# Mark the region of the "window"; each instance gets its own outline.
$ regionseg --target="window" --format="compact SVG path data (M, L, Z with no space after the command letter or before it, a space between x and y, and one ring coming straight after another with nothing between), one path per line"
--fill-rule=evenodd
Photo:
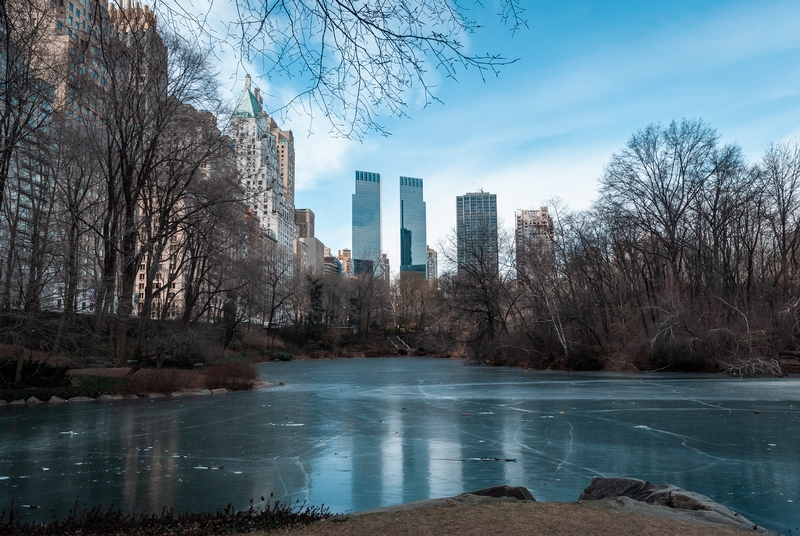
M145 278L145 274L140 274L139 278L140 280L144 280Z
M69 3L69 11L72 12L73 10L73 4L71 3Z

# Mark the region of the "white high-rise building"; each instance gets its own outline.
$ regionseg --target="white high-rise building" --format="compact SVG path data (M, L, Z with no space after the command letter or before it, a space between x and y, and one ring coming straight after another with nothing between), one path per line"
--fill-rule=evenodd
M263 109L259 88L251 88L251 80L248 74L245 80L245 90L232 116L230 128L230 136L234 143L237 165L240 175L240 180L247 197L246 206L258 220L262 231L279 245L286 255L291 254L295 235L293 199L286 197L287 190L293 198L294 186L294 153L291 132L280 131L275 123Z

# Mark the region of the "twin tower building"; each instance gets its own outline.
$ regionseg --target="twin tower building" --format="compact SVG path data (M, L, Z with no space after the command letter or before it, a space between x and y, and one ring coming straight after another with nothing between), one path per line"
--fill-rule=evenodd
M357 274L368 271L385 277L389 273L388 260L381 253L381 182L379 173L355 171L355 192L352 197L352 246L353 272ZM429 279L436 277L436 252L427 248L426 235L426 204L423 200L423 180L419 178L405 177L401 176L399 180L400 196L400 229L401 247L400 272L416 272Z

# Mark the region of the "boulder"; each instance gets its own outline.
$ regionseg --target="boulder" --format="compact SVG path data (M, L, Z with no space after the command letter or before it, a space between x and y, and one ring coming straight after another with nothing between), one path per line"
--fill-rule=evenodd
M66 400L60 397L54 395L52 395L48 402L52 404L58 403L62 403L66 402Z
M17 399L19 400L15 400L9 403L9 405L25 405L26 403L27 402L23 399Z
M81 396L77 396L69 398L69 402L83 402L94 401L95 399L91 397Z
M42 402L41 400L36 397L32 396L26 401L28 405L41 404Z
M586 488L580 496L578 501L606 501L600 508L624 511L629 511L637 506L626 501L607 501L608 499L628 498L641 503L668 508L686 514L679 517L694 521L702 520L707 524L732 527L751 532L777 536L777 533L764 529L737 513L701 494L688 491L671 484L655 485L643 480L628 478L607 478L595 477L590 486Z
M531 493L524 486L518 486L514 487L505 485L501 485L475 491L467 492L472 495L483 496L498 498L508 497L521 501L535 501L535 499Z
M215 388L217 389L212 389L211 392L213 394L223 394L228 392L226 388Z
M104 394L97 397L98 400L119 400L125 398L121 395L115 394L114 395Z
M163 393L152 392L154 393L149 393L147 396L150 398L159 398L166 397L167 395Z
M0 399L0 406L5 405L9 404L8 403L6 400L2 399Z

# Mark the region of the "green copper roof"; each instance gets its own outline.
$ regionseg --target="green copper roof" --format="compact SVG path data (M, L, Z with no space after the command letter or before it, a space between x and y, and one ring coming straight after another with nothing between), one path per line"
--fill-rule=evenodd
M256 98L249 88L246 88L245 91L235 109L233 113L233 117L244 117L255 118L260 115L261 108Z

